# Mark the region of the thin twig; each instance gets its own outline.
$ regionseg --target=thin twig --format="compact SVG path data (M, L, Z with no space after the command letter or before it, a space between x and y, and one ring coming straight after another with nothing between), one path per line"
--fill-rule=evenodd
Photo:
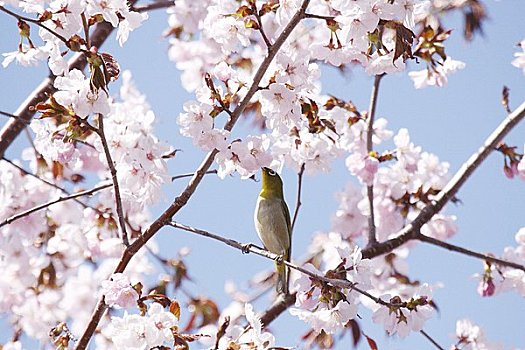
M469 256L477 258L503 266L509 267L525 271L525 265L518 264L510 261L503 260L487 254L480 253L461 247L452 244L421 234L417 235L417 239L423 242L443 248L448 250L453 251Z
M416 218L402 229L396 233L396 238L381 242L374 246L363 249L362 253L364 258L371 258L388 253L412 239L416 239L420 231L421 227L425 224L436 214L453 198L454 198L461 187L472 174L496 147L499 143L525 116L525 102L524 102L503 120L500 124L489 136L484 143L482 147L469 158L456 173L443 189L439 192L434 203L429 204L423 208Z
M302 204L301 200L302 186L303 175L305 170L305 163L303 163L300 168L300 169L298 173L298 186L297 191L296 204L293 216L291 227L291 232L293 232L298 215L300 207Z
M189 232L198 234L202 236L216 240L241 251L245 253L250 252L274 261L282 260L283 264L291 268L309 276L314 279L327 283L340 288L349 288L369 298L378 304L389 307L396 306L401 306L404 304L394 304L378 298L356 286L356 284L347 280L328 278L322 275L310 271L291 262L282 259L282 256L270 252L264 249L259 248L251 244L242 244L237 241L206 231L175 222L169 222L170 226Z
M219 150L215 149L209 152L195 172L185 189L181 193L167 209L148 227L144 233L140 236L129 246L124 251L114 273L120 273L124 271L134 255L163 227L164 227L179 210L185 206L196 190L204 176L211 166ZM301 6L274 43L266 58L262 62L255 74L253 78L253 82L245 96L232 113L229 120L224 126L224 130L231 131L244 110L259 87L259 84L278 51L297 25L304 17L305 12L310 0L303 0ZM75 350L85 350L96 328L106 309L102 297L98 303L83 334L76 345ZM0 141L0 152L2 151Z
M380 74L375 76L374 82L371 94L368 112L367 127L367 135L366 142L367 156L370 157L373 150L373 136L374 132L373 127L375 117L375 113L377 104L377 100L380 82L384 74ZM373 246L377 244L376 229L374 209L374 201L373 178L369 186L367 184L367 194L369 205L369 209L370 213L368 217L368 225L369 229L368 236L368 246Z
M195 174L193 173L187 173L185 174L177 175L172 177L171 179L172 181L183 178L191 177ZM205 172L205 175L212 174L217 174L217 170L215 168L214 170L210 170Z
M28 122L23 120L17 116L13 114L7 112L1 111L0 110L0 115L3 115L10 118L16 119L25 124L27 125L31 124Z
M0 5L0 10L18 19L19 20L33 23L46 30L55 36L63 42L67 44L67 39L53 30L44 25L40 20L38 20L22 16L15 13L11 11Z
M98 116L98 127L97 132L101 140L105 155L111 175L114 189L116 207L120 229L123 242L125 246L129 246L129 240L126 229L126 224L125 219L119 187L116 168L113 162L105 134L104 129L104 116L99 113Z
M82 12L81 15L82 22L84 33L86 45L88 49L88 51L91 47L90 39L89 34L89 27L88 22L86 16L84 12Z
M68 196L60 197L58 199L54 200L48 202L34 207L19 213L10 217L6 219L0 223L0 228L15 221L31 214L45 208L57 203L62 202L84 196L90 195L98 191L102 190L111 186L111 184L104 184L89 190L79 192Z
M26 170L20 166L10 160L9 160L4 157L2 160L5 161L10 164L14 167L16 168L25 175L28 175L54 188L59 190L67 195L70 195L71 193L65 189L49 181L45 180L45 179ZM83 202L77 199L73 200L78 203L84 207L85 208L90 208L96 211L100 212L99 210L95 208L90 206Z
M309 13L306 13L305 16L305 18L319 19L327 21L332 21L336 18L332 16L326 16Z
M442 346L437 343L434 339L423 330L420 330L420 333L428 340L438 349L441 350L445 350Z
M253 3L254 15L257 21L259 28L258 28L260 33L267 47L267 49L269 52L272 46L271 42L267 36L263 28L263 25L261 17L257 9L256 4L255 2Z
M39 103L46 101L49 95L54 93L56 90L53 85L54 80L54 76L50 76L43 79L43 80L20 105L14 114L19 118L9 120L0 131L0 157L4 156L7 149L18 136L23 129L29 124L36 112L35 106ZM96 24L90 36L91 45L98 48L102 46L114 29L110 23L105 21ZM69 70L76 69L83 70L87 63L84 53L76 53L68 62ZM139 0L130 0L128 4L132 7Z
M155 1L148 4L140 5L131 7L132 12L133 11L140 12L146 12L151 10L167 8L168 7L174 6L174 1L172 0L158 0L160 1Z

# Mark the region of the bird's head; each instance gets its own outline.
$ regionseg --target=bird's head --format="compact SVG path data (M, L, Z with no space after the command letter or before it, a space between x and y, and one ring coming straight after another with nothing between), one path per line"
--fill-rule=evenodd
M276 196L283 197L283 184L282 180L278 174L273 170L264 166L262 169L262 190L261 195L264 193L270 196Z

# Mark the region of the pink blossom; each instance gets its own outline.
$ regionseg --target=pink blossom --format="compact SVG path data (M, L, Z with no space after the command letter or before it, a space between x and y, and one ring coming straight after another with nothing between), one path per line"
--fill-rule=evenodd
M101 292L103 296L104 294L106 304L111 307L122 308L129 308L136 306L137 300L139 296L137 292L133 289L129 281L128 277L120 273L116 273L111 275L109 279L102 282L101 287Z

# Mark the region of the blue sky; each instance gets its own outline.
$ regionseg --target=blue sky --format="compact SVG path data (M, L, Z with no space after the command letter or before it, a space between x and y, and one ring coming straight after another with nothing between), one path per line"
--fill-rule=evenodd
M388 118L390 130L408 127L413 143L451 163L451 174L475 151L506 115L499 101L503 84L510 88L511 107L519 106L525 95L525 75L510 64L518 42L525 38L524 3L519 1L497 1L487 0L489 18L485 26L485 36L468 43L461 38L461 18L455 15L446 21L454 30L446 53L467 63L466 68L451 76L447 88L415 90L406 74L384 77L380 88L377 116ZM525 347L525 334L523 330L524 300L513 292L490 298L481 298L476 292L477 282L470 276L482 270L482 261L420 244L410 254L410 276L423 282L445 284L433 295L441 311L424 328L446 349L451 343L456 319L467 317L484 327L489 339L518 347ZM180 76L173 63L167 60L167 43L160 35L166 24L166 15L160 11L151 14L144 26L132 34L123 49L112 39L102 48L116 57L123 69L131 69L137 86L147 97L157 117L157 137L184 151L171 161L170 171L174 175L193 171L202 159L203 153L194 149L189 140L179 135L175 121L184 101L193 97L180 87ZM502 173L503 157L494 153L474 174L458 195L462 203L448 206L445 212L457 215L458 233L450 242L482 252L501 253L504 247L514 244L514 235L520 227L525 226L525 182L518 180L508 180ZM178 221L245 242L259 243L253 227L252 215L260 183L242 180L237 176L222 180L208 175L188 204L177 217ZM158 236L163 256L169 257L186 245L193 250L188 258L189 272L195 282L187 287L196 294L207 294L214 298L224 307L229 303L223 288L225 280L233 280L241 284L259 271L273 267L273 263L253 255L244 255L219 243L169 228L164 228ZM333 174L305 177L302 207L294 235L294 259L305 254L312 232L329 230L331 216L337 207L334 194L352 180L341 159L333 165ZM0 110L12 112L47 73L45 65L27 69L13 65L0 71ZM366 109L373 80L358 69L341 78L336 71L327 69L323 77L323 91L352 101L362 110ZM417 333L401 341L386 337L380 326L371 323L364 311L361 326L366 333L376 339L380 349L432 349L430 343ZM286 314L270 326L282 346L295 346L306 327L301 322ZM0 52L15 51L17 43L16 21L0 14ZM157 216L186 185L186 179L165 187L165 197L152 211L152 217ZM286 170L283 175L287 201L290 208L295 206L296 174ZM519 125L505 141L522 149L525 139L525 125ZM21 135L20 139L7 153L7 158L17 158L26 136ZM271 301L269 296L260 299L254 307L261 312ZM242 132L250 130L250 122L246 120L237 124ZM338 349L350 349L350 340L346 338L339 343ZM367 349L366 343L361 342L359 349Z

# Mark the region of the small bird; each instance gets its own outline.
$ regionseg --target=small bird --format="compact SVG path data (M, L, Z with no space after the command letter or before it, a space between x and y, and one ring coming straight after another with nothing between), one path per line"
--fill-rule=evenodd
M262 188L257 200L254 216L254 222L257 233L265 248L272 253L282 256L284 260L290 261L291 255L291 224L289 211L284 199L283 190L283 184L281 178L274 170L264 167L262 170ZM277 293L289 294L289 271L288 267L281 263L276 263L278 278L276 287Z

